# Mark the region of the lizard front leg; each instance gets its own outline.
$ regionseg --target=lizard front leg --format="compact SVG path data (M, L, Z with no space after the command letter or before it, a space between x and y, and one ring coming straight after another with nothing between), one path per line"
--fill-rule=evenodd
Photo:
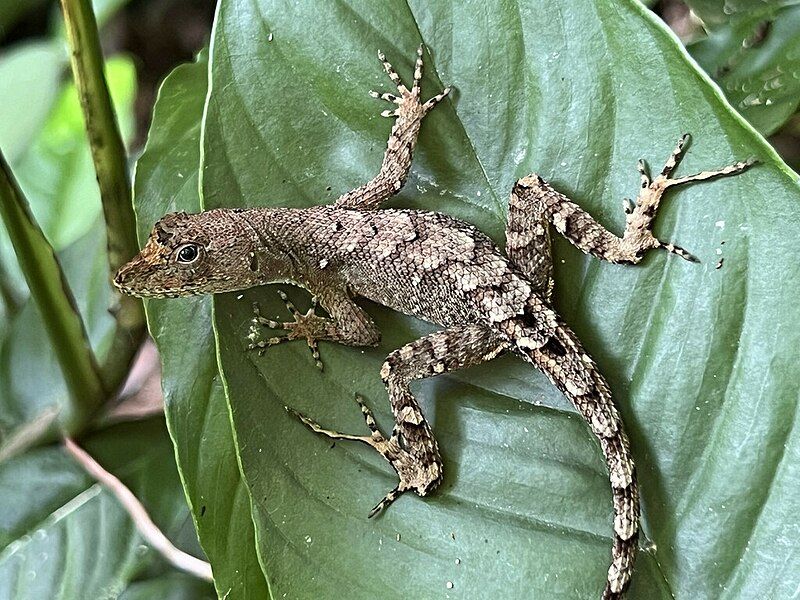
M397 109L382 111L382 115L388 117L397 117L392 129L379 173L369 182L339 197L335 203L336 207L363 210L370 210L378 208L380 204L398 192L402 187L408 175L411 166L413 149L415 147L421 123L425 115L449 93L450 87L426 101L422 103L420 85L423 66L423 45L418 48L412 88L408 90L392 66L386 59L382 52L377 53L388 75L397 88L399 96L387 93L369 92L374 97L389 101L397 105Z
M386 438L379 430L369 409L357 398L372 435L355 436L326 429L307 417L287 408L312 430L330 438L360 441L373 447L389 462L399 476L399 483L374 507L369 516L373 516L389 505L403 492L411 490L423 497L437 487L442 480L443 470L437 443L432 431L409 387L412 381L473 366L492 359L509 348L506 339L490 329L479 325L466 325L452 328L427 335L392 352L383 364L380 374L386 387L396 423L390 436Z
M279 322L263 317L257 304L254 305L254 315L249 336L250 342L248 349L263 352L270 346L289 341L303 339L307 342L317 367L322 371L323 365L319 354L318 341L331 341L352 346L374 346L380 342L380 332L368 314L349 297L346 291L336 289L314 297L314 306L305 313L300 313L282 290L278 292L294 320L287 322ZM289 332L285 335L261 339L259 330L261 326L273 329L283 329ZM315 314L317 298L332 318L321 317Z
M582 251L607 261L617 263L639 263L648 249L661 248L688 260L697 261L690 253L676 245L658 240L652 233L652 225L662 197L667 190L683 184L741 173L754 164L754 160L742 161L719 169L701 172L693 175L673 178L672 174L684 152L689 135L684 134L658 176L651 179L643 160L638 163L641 185L636 202L625 200L626 226L623 236L619 237L606 229L570 199L555 190L535 173L519 180L513 188L509 205L509 221L507 227L507 254L536 283L549 294L552 284L552 271L547 224L552 223L556 230Z

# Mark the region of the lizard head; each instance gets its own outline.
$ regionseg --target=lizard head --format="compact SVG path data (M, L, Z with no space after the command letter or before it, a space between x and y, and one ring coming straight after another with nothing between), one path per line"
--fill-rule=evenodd
M196 214L181 212L168 214L156 223L144 247L138 255L119 269L114 279L114 285L125 294L142 297L173 297L240 290L260 284L254 241L242 229L240 221L230 218L230 210L212 210Z

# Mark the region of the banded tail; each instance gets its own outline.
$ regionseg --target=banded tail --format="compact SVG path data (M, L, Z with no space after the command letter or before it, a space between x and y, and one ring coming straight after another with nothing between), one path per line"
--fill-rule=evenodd
M551 322L543 325L540 321L534 328L526 309L526 315L506 323L516 344L516 352L545 373L555 386L565 394L581 414L600 443L607 465L613 494L614 516L614 541L612 551L612 562L609 568L606 585L602 598L607 599L619 599L623 597L631 579L638 546L640 509L638 488L634 463L621 418L612 402L609 387L593 360L583 348L575 335L549 308L539 305L530 312Z

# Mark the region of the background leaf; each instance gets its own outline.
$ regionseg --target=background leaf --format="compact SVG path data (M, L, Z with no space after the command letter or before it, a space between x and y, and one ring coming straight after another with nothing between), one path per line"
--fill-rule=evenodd
M762 133L767 135L776 131L795 113L800 102L800 39L797 34L800 23L800 4L789 5L750 3L749 9L734 11L726 20L710 29L707 38L690 45L689 50L702 67L718 82L735 108Z
M164 577L175 574L142 541L130 519L111 493L95 482L60 447L47 447L33 450L0 464L0 492L6 508L0 524L0 597L18 600L48 598L57 599L118 597L137 576ZM143 421L118 425L93 435L86 443L87 450L135 492L159 527L182 549L199 554L186 505L183 501L174 462L170 458L169 440L161 417ZM195 598L209 597L210 586L194 581ZM186 586L185 577L178 585Z
M557 306L585 341L609 378L632 437L644 493L646 552L640 557L631 597L787 597L797 588L798 437L794 425L797 408L797 273L791 240L798 235L798 185L788 170L695 69L673 37L635 2L480 3L359 3L291 6L222 0L215 31L204 141L203 190L207 207L323 204L375 173L389 127L365 92L372 87L390 88L373 55L381 47L408 77L414 49L422 38L431 50L424 90L430 95L451 81L460 93L426 119L411 180L393 205L433 208L466 218L499 239L509 188L516 178L535 169L615 230L623 223L618 199L636 190L635 160L643 155L658 167L682 131L692 131L696 141L681 171L690 172L756 154L767 163L747 175L678 191L664 204L656 232L687 247L703 259L702 267L655 253L639 269L602 264L557 241ZM287 403L341 430L364 430L351 394L364 393L387 425L386 401L377 374L383 355L428 328L370 305L385 334L381 349L364 351L323 344L326 373L317 373L300 344L272 348L263 359L245 353L251 301L258 298L270 314L283 316L271 289L217 297L215 324L241 467L251 496L259 553L275 596L331 596L346 586L352 597L393 594L521 597L598 596L609 556L610 496L601 456L585 427L541 376L511 359L418 386L443 450L447 475L443 489L427 500L406 496L379 520L366 521L366 511L395 481L385 464L362 448L340 443L333 449L284 414ZM178 445L200 430L174 430ZM779 226L772 215L777 203L782 208Z
M119 600L152 600L156 598L160 600L213 600L216 596L208 584L186 575L177 573L173 573L142 581L138 581L129 586L121 596Z
M104 229L100 214L100 198L75 88L70 84L62 87L62 91L46 119L41 123L32 143L11 166L31 206L32 212L59 256L69 284L75 296L96 356L103 357L107 351L114 322L109 312L110 288ZM17 314L9 315L0 344L0 442L17 428L37 418L50 407L64 405L68 393L34 302L28 300ZM132 127L132 107L135 88L135 72L130 59L111 59L107 66L108 79L123 132L130 135ZM0 227L0 260L8 272L7 276L22 294L28 295L5 231Z
M714 28L725 23L730 19L740 17L755 10L779 8L798 4L798 0L760 0L756 3L749 0L686 0L686 4L710 27Z
M37 309L27 294L4 232L0 230L0 275L4 301L0 315L0 493L4 508L0 523L0 598L128 598L216 598L213 586L175 571L147 547L113 495L89 478L60 447L39 447L17 455L53 418L67 394ZM13 171L31 202L34 213L62 261L96 352L105 355L114 318L109 313L109 274L99 197L81 112L74 86L61 84L66 78L68 56L62 40L18 44L0 55L0 93L5 103L0 119L0 146L13 160ZM143 502L155 522L177 546L197 556L202 556L180 483L163 417L111 426L80 440L99 461L123 480ZM106 61L106 76L123 133L128 138L132 130L132 104L137 91L133 60L116 57ZM11 20L38 4L23 0L17 3L20 11L0 9L0 38ZM121 0L97 0L98 21L104 20L122 4ZM55 38L63 32L63 19L56 3L51 2Z
M101 207L96 178L86 137L83 116L75 87L71 84L64 86L52 111L34 142L12 167L38 221L54 248L61 249L72 243L85 234L100 214ZM131 58L115 57L106 63L106 75L114 100L123 136L127 139L133 134L133 104L136 93L136 72Z
M0 54L0 92L4 100L4 109L0 114L0 144L7 158L12 164L25 150L40 130L57 98L60 87L59 83L64 68L65 52L55 42L43 41L19 45ZM31 102L31 98L37 99Z
M211 320L211 302L209 298L196 298L183 303L148 301L146 308L150 330L159 348L163 364L163 386L167 419L175 441L176 455L188 501L192 507L199 538L212 564L217 591L221 597L263 599L269 594L256 555L248 495L240 476L232 436L229 414L217 369ZM152 226L165 212L180 210L199 212L198 171L200 156L200 126L207 82L207 59L202 57L197 63L178 67L163 84L155 108L152 126L146 149L137 164L134 192L140 239L145 240Z

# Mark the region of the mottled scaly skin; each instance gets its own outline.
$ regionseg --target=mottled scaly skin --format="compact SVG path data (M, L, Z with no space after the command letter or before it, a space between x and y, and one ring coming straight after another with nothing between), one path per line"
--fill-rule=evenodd
M295 413L311 429L330 438L364 441L383 455L397 472L400 482L371 512L375 514L408 489L425 496L439 485L443 472L437 442L408 384L414 380L469 367L511 350L538 368L571 400L599 442L610 474L614 511L612 561L602 597L621 598L631 580L639 533L639 494L630 446L607 384L591 357L550 305L553 284L549 225L585 252L612 262L636 264L648 249L661 248L693 260L682 248L658 241L650 230L663 191L682 183L742 172L750 161L682 178L671 178L687 139L684 135L659 176L652 180L640 161L641 187L636 203L626 202L626 228L622 237L614 236L574 203L533 174L518 181L510 194L506 257L489 238L465 222L435 212L379 209L380 205L402 187L410 168L412 153L424 115L446 96L447 90L423 103L420 98L422 51L420 47L411 90L405 87L383 55L379 55L400 96L372 93L398 106L384 115L397 116L380 171L373 180L341 196L334 205L302 209L269 208L214 210L194 215L170 214L157 223L143 251L118 273L115 283L126 293L142 296L177 296L238 290L277 281L291 282L311 290L331 318L299 313L284 296L294 321L281 324L255 314L250 348L261 350L286 340L306 339L319 366L318 339L353 345L376 345L381 337L372 320L352 298L364 297L388 307L434 323L444 328L391 352L379 373L386 386L396 423L388 438L379 431L369 409L358 399L371 435L348 435L325 429L308 417ZM260 326L287 329L287 336L260 339Z

